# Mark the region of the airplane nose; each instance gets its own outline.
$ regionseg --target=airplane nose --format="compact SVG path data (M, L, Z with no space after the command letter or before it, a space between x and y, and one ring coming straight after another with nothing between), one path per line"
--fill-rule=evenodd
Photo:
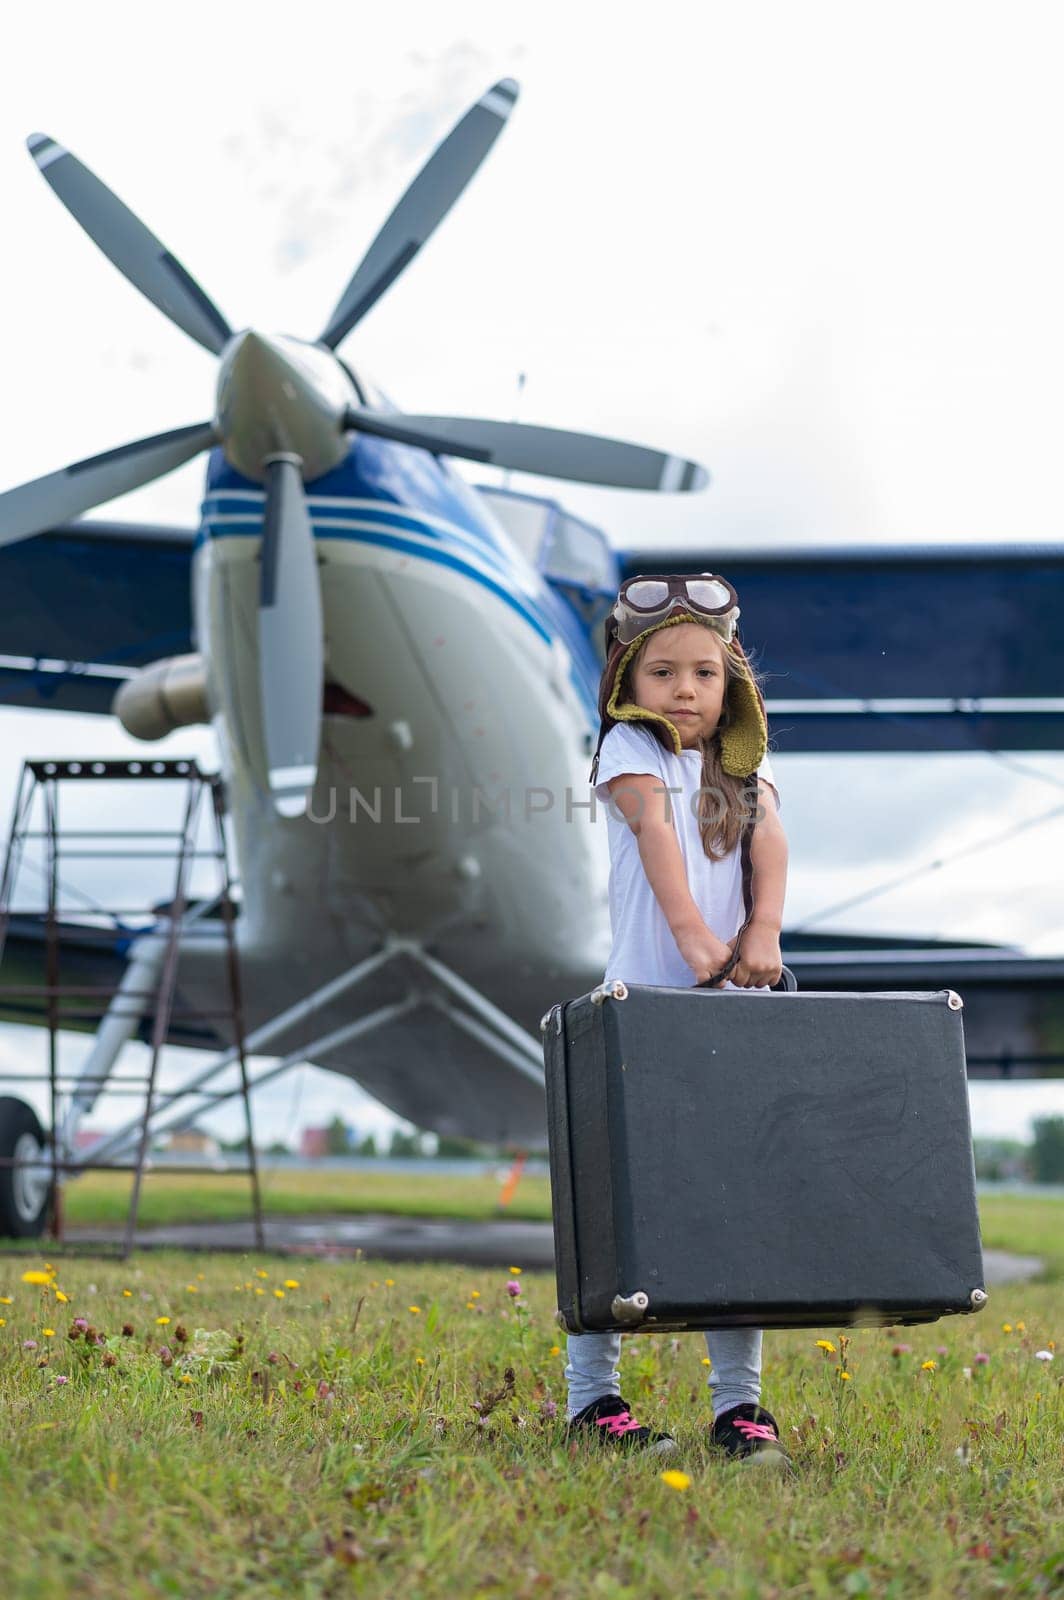
M337 464L347 451L342 419L355 391L333 354L285 336L272 336L250 328L235 334L223 351L217 398L218 425L226 455L235 468L254 480L263 481L265 459L281 451L299 456L305 478L308 482Z

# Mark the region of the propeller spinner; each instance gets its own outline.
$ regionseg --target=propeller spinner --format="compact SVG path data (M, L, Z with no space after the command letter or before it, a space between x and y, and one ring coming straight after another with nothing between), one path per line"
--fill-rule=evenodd
M681 492L704 488L709 476L695 463L632 444L555 429L477 419L395 414L365 407L335 350L411 262L473 177L507 121L518 96L517 83L503 78L464 114L408 187L358 265L316 344L232 328L183 265L88 168L46 134L31 135L28 148L47 182L84 230L125 277L182 330L221 359L215 419L131 443L0 494L0 545L31 536L156 479L217 444L240 473L266 486L259 606L259 682L271 797L281 815L301 815L313 788L318 764L323 668L322 606L312 528L303 487L343 460L349 431L360 431L430 451L551 477L619 487Z

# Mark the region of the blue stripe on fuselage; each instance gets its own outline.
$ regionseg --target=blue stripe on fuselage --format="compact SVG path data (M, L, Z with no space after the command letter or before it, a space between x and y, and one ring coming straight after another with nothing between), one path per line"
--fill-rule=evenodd
M308 485L308 504L316 537L339 538L394 549L451 568L498 596L549 645L559 636L571 654L571 682L590 723L595 725L599 663L580 619L537 573L529 584L528 569L515 566L510 538L500 530L475 491L443 462L428 452L357 434L343 462ZM261 530L261 509L245 495L263 496L262 486L233 470L219 449L211 451L199 544L207 538L258 535ZM331 521L378 524L380 530L327 526ZM378 505L322 505L326 501L378 501ZM401 536L405 533L432 540L432 547ZM489 571L470 564L469 557L474 555ZM212 518L225 516L226 523L219 525Z

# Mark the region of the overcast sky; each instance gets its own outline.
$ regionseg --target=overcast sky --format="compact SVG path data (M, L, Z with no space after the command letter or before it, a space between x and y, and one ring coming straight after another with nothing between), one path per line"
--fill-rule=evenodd
M1050 4L816 4L610 6L438 4L217 7L189 0L164 40L132 3L60 4L20 9L4 21L8 74L0 104L0 186L5 206L1 488L113 445L211 415L215 362L121 280L45 187L22 143L37 128L67 144L131 205L208 290L232 323L315 337L369 240L434 143L495 77L516 76L523 96L486 166L417 261L345 344L344 354L411 410L511 416L518 372L528 373L520 418L617 434L697 457L714 473L708 495L668 498L564 487L564 499L626 545L839 542L1060 540L1064 245L1057 202L1062 135L1057 8ZM1007 844L979 848L1009 824L1064 802L1064 756L831 760L832 790L850 796L848 816L823 825L824 757L779 761L794 862L787 918L792 923L939 858L942 868L815 927L999 940L1040 952L1060 953L1064 822L1039 823ZM94 721L0 712L0 807L5 807L22 753L119 749L122 735ZM111 508L120 517L194 524L202 474L197 463ZM183 734L171 748L209 750L200 734Z

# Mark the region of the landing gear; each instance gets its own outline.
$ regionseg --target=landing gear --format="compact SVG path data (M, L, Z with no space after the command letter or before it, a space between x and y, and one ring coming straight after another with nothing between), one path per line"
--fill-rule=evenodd
M33 1238L42 1235L48 1215L52 1194L52 1175L47 1141L36 1114L28 1104L16 1097L0 1096L0 1157L6 1163L0 1166L0 1236L12 1238ZM13 1159L18 1165L5 1164Z

